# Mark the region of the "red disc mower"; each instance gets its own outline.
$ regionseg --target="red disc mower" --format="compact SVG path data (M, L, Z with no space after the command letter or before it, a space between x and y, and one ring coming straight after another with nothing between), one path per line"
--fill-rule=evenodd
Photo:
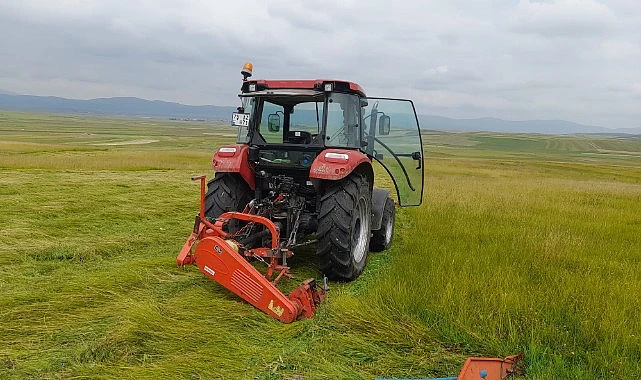
M388 190L373 187L375 173L388 172L399 206L420 206L423 189L423 155L420 129L413 104L410 100L367 97L363 89L355 83L336 80L248 80L252 72L251 64L246 64L241 72L244 78L239 96L242 104L232 116L232 125L238 128L237 145L221 146L213 156L212 166L216 176L206 184L205 177L197 177L201 184L201 207L192 232L177 258L178 267L195 263L203 273L264 312L285 323L301 318L311 318L325 295L327 280L348 281L356 279L365 268L368 252L386 251L392 243L395 219L395 203ZM321 287L311 278L286 296L276 286L283 277L291 278L287 261L298 247L314 244L324 281ZM264 274L252 262L268 266ZM373 161L381 165L374 171Z

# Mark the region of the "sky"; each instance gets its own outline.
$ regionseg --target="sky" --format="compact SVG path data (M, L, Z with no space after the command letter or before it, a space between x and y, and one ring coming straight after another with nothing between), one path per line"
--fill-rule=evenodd
M412 98L419 113L459 118L496 117L512 120L559 119L612 128L641 127L641 0L534 0L364 1L336 0L314 1L274 0L261 1L167 0L0 0L0 90L23 94L60 96L80 99L117 96L131 96L193 104L237 105L243 62L252 61L255 79L302 79L331 78L357 81L370 96Z

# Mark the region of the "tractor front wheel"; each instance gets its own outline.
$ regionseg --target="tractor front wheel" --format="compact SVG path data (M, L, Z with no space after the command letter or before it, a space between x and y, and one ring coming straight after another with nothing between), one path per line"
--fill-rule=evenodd
M348 281L356 279L364 269L367 259L371 229L371 187L366 176L360 173L353 173L339 181L329 183L320 201L319 223L317 235L318 239L318 246L317 251L322 272L330 279Z

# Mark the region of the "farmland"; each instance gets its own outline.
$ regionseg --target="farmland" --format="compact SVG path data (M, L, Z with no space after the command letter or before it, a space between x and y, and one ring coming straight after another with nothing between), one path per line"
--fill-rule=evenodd
M426 184L422 207L398 210L395 240L391 250L372 255L363 276L350 284L332 284L329 296L314 319L283 326L204 277L196 268L177 269L174 258L192 228L199 187L189 180L194 174L210 174L211 155L217 146L235 141L235 130L222 124L211 123L0 112L0 378L209 378L310 379L454 376L467 356L504 356L524 351L527 379L640 378L641 370L641 137L559 136L424 132ZM318 276L313 249L294 256L293 273L296 277Z

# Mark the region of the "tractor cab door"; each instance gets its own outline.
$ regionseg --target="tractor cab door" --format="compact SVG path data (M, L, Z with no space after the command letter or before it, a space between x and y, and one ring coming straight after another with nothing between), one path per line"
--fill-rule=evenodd
M416 206L421 204L422 200L424 172L423 167L423 149L418 119L412 101L399 99L375 98L369 98L362 102L363 147L364 151L382 165L389 174L394 184L398 197L399 206Z

